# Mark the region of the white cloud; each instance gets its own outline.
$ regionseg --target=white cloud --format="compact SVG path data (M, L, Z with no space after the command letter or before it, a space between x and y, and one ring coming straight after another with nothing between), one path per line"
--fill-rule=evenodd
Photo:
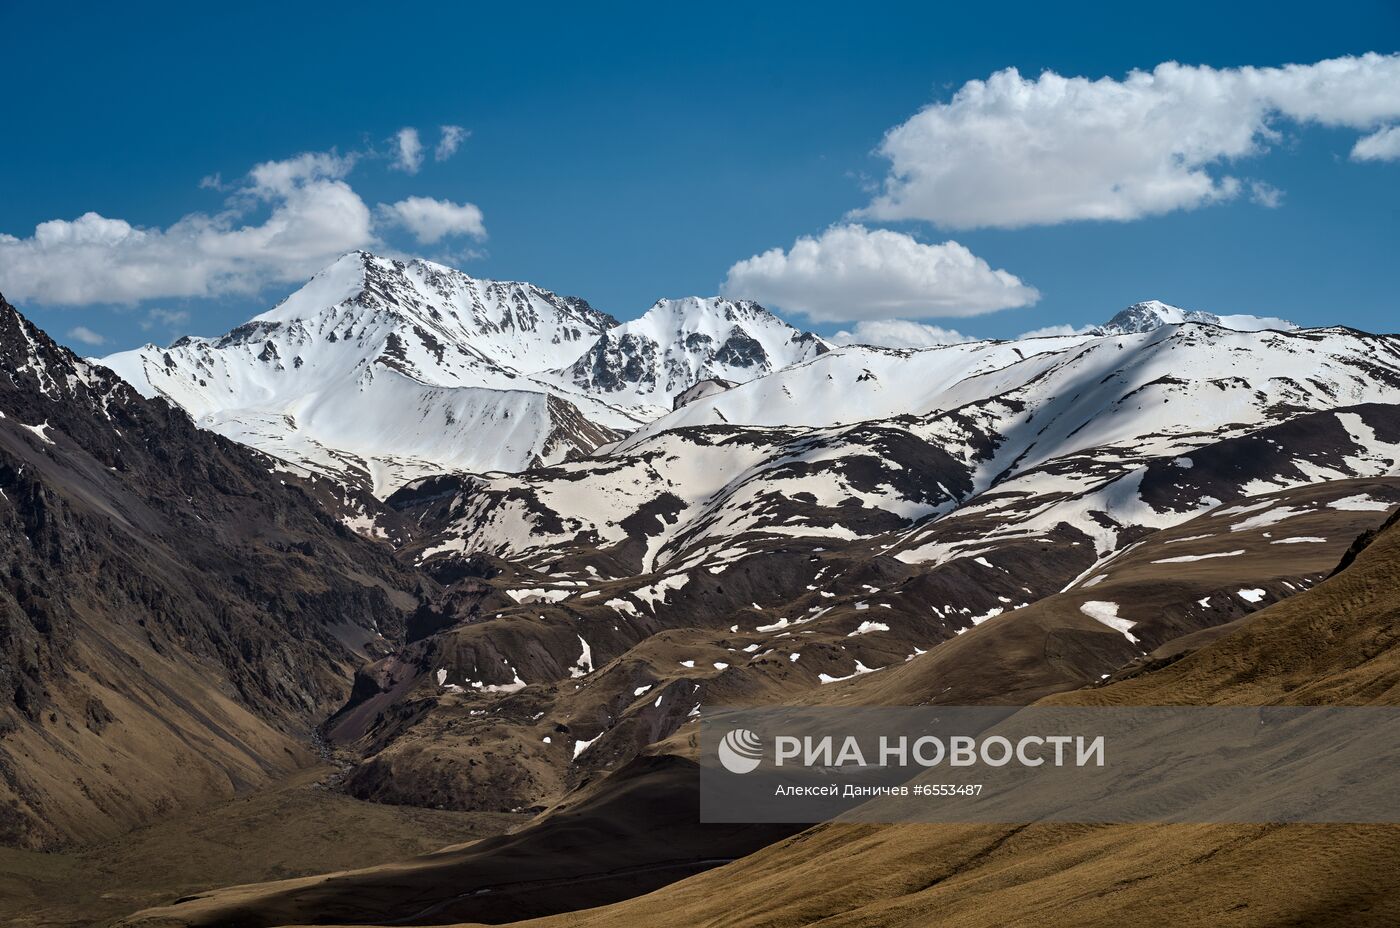
M949 228L1014 227L1078 220L1127 220L1229 200L1252 187L1221 169L1226 163L1261 154L1280 138L1278 123L1315 124L1374 132L1356 144L1352 158L1395 157L1400 145L1391 128L1374 131L1400 117L1400 55L1370 54L1275 68L1214 68L1165 62L1150 72L1132 71L1123 80L1067 78L1049 71L1031 81L1011 68L963 85L949 101L929 106L886 134L879 152L892 163L881 193L858 216L884 220L925 219ZM1269 206L1278 198L1265 195L1260 200Z
M467 130L460 126L454 125L442 125L440 129L441 135L434 153L435 160L439 162L446 160L456 153L462 143L470 134Z
M449 235L464 235L480 240L486 237L482 211L472 203L457 204L450 201L417 196L413 196L392 204L380 204L376 212L381 222L406 228L421 244L434 244Z
M100 346L106 342L106 337L85 326L78 325L68 330L67 337L74 341L91 346Z
M311 182L329 179L341 179L347 176L355 166L359 156L352 153L343 156L333 152L306 152L284 160L263 162L254 166L248 175L249 186L243 192L265 199L286 198L298 188Z
M73 220L51 220L39 224L28 239L0 234L0 277L9 296L49 304L130 303L150 298L203 297L229 293L253 293L270 283L304 279L342 252L376 243L369 208L342 179L354 160L330 154L309 154L256 166L222 213L190 213L167 228L141 228L91 211ZM262 222L245 222L248 213L267 210Z
M840 345L869 345L894 348L918 348L967 342L976 340L954 330L907 320L888 319L884 320L865 320L858 323L849 330L838 331L827 340Z
M49 304L134 303L148 299L182 298L255 293L271 284L302 281L348 250L382 246L375 223L403 227L425 244L457 234L481 240L486 234L478 207L414 196L374 212L345 181L360 156L331 153L303 153L292 158L258 164L232 189L221 213L190 213L166 228L143 228L90 211L75 219L41 222L26 239L0 233L0 284L9 298ZM154 310L146 323L175 326L188 320Z
M1400 160L1400 126L1388 126L1358 140L1351 151L1351 159L1359 161L1382 160Z
M1272 185L1262 181L1253 181L1250 185L1250 198L1253 203L1270 209L1277 208L1282 205L1283 191Z
M394 158L391 167L409 174L416 174L421 167L423 159L423 147L417 130L412 127L404 127L397 132L393 138L394 150Z
M145 318L140 322L142 330L150 330L158 326L173 329L186 325L190 320L190 313L183 310L168 310L160 308L152 308L146 312Z
M1034 303L1040 295L1007 271L995 270L956 241L928 246L903 233L843 224L829 228L818 238L800 237L786 253L778 247L732 265L721 290L729 297L750 299L823 321L884 320L891 317L918 318L971 316Z

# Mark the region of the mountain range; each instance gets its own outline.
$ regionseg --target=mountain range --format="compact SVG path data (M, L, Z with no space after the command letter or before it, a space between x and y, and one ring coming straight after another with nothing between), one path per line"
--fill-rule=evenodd
M822 340L792 328L755 304L715 299L661 300L639 319L622 324L576 297L563 297L527 283L479 280L429 261L404 262L354 251L342 257L273 309L217 338L184 337L165 349L153 345L101 359L146 396L161 396L184 408L202 426L273 455L304 473L323 474L384 496L416 477L449 471L518 471L587 454L671 408L675 396L704 379L751 379L826 351Z
M231 880L195 876L120 912L134 926L506 922L600 906L587 923L652 923L666 900L694 924L728 917L711 906L731 877L768 889L782 909L746 908L735 924L804 924L877 903L792 888L831 880L824 859L897 874L926 870L889 855L933 853L955 875L986 873L976 836L869 841L835 827L702 826L695 820L696 715L711 705L1026 705L1038 700L1225 699L1238 686L1300 685L1295 640L1260 624L1275 614L1296 631L1312 602L1344 624L1343 606L1393 572L1395 527L1376 534L1400 500L1400 336L1135 304L1085 333L912 348L828 344L750 303L710 297L660 301L631 323L529 284L482 281L439 265L351 252L271 310L217 338L188 337L90 362L71 355L0 300L0 531L7 535L0 618L0 835L9 846L68 852L240 796L262 795L300 770L329 763L293 824L316 861L335 842L338 866L278 871L248 860ZM469 815L487 839L408 861L346 853L328 802L371 804L390 815ZM1391 646L1384 635L1329 657L1334 690L1385 699L1389 684L1347 675ZM932 875L927 889L875 894L912 925L926 890L960 907L974 890ZM987 841L1030 855L1028 839L988 832ZM97 881L88 908L123 896ZM996 890L1003 915L1025 895Z
M201 426L266 452L305 474L325 475L383 497L415 479L446 472L513 472L579 458L673 412L678 398L702 384L732 386L820 358L834 347L814 334L797 330L755 303L714 298L660 300L638 319L621 324L579 298L560 296L528 283L478 280L441 265L350 252L271 310L217 338L185 337L164 348L152 345L100 359L146 396L161 396L184 408ZM1165 325L1198 322L1239 330L1292 329L1291 323L1248 316L1217 316L1152 301L1135 304L1084 336L1141 334ZM838 379L815 385L815 392L783 394L780 405L808 409L796 418L809 425L826 416L830 399L845 403L852 421L907 412L907 404L934 400L882 390L835 396ZM1006 355L1051 351L1064 340L974 343L989 365ZM842 368L886 367L898 353L854 345L840 351ZM944 380L977 372L920 355L913 366L929 366ZM750 412L737 422L767 424Z

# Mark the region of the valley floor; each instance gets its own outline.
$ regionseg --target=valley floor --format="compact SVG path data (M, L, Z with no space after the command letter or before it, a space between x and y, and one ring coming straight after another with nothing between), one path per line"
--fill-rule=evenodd
M301 772L269 788L198 811L164 819L104 844L58 853L39 853L0 847L0 924L22 928L100 928L145 907L166 905L187 894L221 886L265 881L366 866L500 834L528 819L529 815L446 811L363 802L319 787L332 768L320 767Z

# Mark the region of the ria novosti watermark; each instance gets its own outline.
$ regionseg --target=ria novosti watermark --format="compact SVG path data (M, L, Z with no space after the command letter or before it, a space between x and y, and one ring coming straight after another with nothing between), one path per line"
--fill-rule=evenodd
M934 768L945 763L951 767L970 767L980 764L998 768L1013 763L1032 768L1048 763L1058 766L1104 765L1105 736L1023 735L1013 743L1009 738L994 734L981 739L963 734L944 738L927 735L917 737L880 735L872 758L868 760L860 739L852 734L838 739L830 735L777 735L773 740L772 763L775 768L796 765L825 768L887 766ZM723 736L716 750L719 762L729 772L739 774L752 773L763 761L762 738L750 730L738 728Z
M1023 822L1040 820L1096 822L1400 822L1400 709L1367 707L957 708L819 708L703 710L701 730L701 819L732 822L901 821Z

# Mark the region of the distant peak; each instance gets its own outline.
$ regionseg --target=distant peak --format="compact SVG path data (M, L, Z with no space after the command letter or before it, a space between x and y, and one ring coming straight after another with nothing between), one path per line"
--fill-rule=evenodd
M756 322L766 325L789 326L785 322L756 302L744 300L733 300L718 296L705 297L689 296L678 298L665 298L657 300L639 320L673 320L684 326L702 325L706 319L722 323Z
M1273 329L1292 330L1299 328L1294 324L1281 318L1257 316L1245 314L1219 315L1208 311L1189 310L1158 300L1146 300L1132 304L1116 314L1105 324L1097 328L1097 334L1116 335L1145 333L1166 325L1193 323L1212 325L1239 331L1257 331Z

